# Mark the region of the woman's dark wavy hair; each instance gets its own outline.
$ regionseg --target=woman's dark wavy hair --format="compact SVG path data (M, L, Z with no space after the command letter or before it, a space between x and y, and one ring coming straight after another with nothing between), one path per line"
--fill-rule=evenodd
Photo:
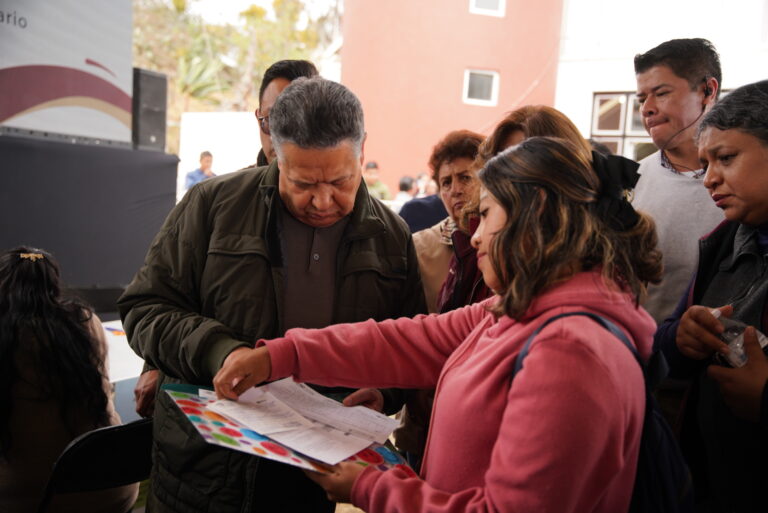
M600 269L605 281L633 294L637 302L645 295L647 282L659 283L662 271L661 254L656 248L657 240L654 222L646 215L639 213L637 222L626 230L614 229L596 213L601 183L585 153L568 141L549 137L532 137L490 159L478 175L482 185L500 204L508 215L505 225L494 237L489 250L490 261L499 280L501 300L494 309L494 313L518 319L525 313L533 299L555 283L566 281L579 271Z
M94 420L94 427L108 424L107 398L103 386L103 363L88 327L92 314L90 309L76 300L62 298L59 266L51 255L43 250L26 247L18 247L0 254L0 456L6 456L11 445L10 422L13 412L12 387L33 385L23 382L22 374L16 366L16 354L22 344L36 344L29 352L35 365L34 373L39 392L58 403L64 424L76 435L75 426L82 423L82 414ZM21 254L41 254L42 258L22 258Z

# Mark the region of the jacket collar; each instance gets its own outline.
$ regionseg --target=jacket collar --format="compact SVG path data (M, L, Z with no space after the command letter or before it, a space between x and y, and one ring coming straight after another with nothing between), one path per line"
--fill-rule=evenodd
M739 226L733 239L732 251L730 258L726 258L719 266L720 270L725 270L733 268L738 260L743 256L752 255L758 258L762 256L756 240L756 229L742 224Z

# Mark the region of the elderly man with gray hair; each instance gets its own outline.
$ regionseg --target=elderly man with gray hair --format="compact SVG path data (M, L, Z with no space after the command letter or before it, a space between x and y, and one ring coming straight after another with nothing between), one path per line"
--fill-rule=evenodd
M362 107L357 97L342 85L318 77L296 80L282 92L270 113L270 132L278 158L268 166L248 169L210 179L190 191L174 209L150 247L144 263L118 303L131 346L146 361L161 371L161 383L188 383L207 387L222 364L261 338L276 338L292 328L320 328L330 324L411 316L426 310L412 238L404 221L369 195L361 177L365 138ZM155 406L153 471L148 505L151 512L297 512L334 511L324 492L296 468L205 443L165 393L160 393ZM394 393L367 390L356 393L355 401L369 400L389 412L399 407ZM326 395L338 396L343 391L325 388Z

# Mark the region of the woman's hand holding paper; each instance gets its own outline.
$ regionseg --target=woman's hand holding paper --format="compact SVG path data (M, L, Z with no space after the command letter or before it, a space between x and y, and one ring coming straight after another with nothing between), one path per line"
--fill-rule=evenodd
M255 348L240 347L234 350L227 356L221 368L214 378L213 382L216 393L219 398L227 398L236 400L246 390L266 380L271 372L271 359L267 347L263 346Z
M326 474L310 471L305 471L306 475L323 488L326 492L330 501L350 503L352 488L358 476L365 468L356 463L348 462L343 462L331 467L332 473Z

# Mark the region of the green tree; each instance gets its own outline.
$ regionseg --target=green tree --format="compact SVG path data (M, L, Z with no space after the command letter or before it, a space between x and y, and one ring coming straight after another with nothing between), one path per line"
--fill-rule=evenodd
M133 0L133 58L134 66L164 73L169 81L167 151L178 153L179 122L182 113L188 111L233 111L253 110L257 101L255 97L264 70L275 61L289 58L310 59L328 43L328 27L338 27L340 16L338 1L328 13L315 20L308 19L303 0L273 0L272 15L261 7L253 5L241 13L242 24L222 25L209 23L189 11L194 0Z

